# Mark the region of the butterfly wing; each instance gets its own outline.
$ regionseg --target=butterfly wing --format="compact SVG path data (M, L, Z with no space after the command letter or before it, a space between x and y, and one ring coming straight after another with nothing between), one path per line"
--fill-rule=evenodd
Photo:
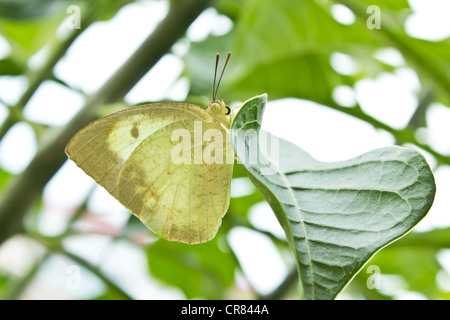
M66 154L82 169L116 198L118 198L117 188L120 171L134 149L147 137L161 128L175 122L190 119L206 121L212 121L210 117L204 110L197 106L179 103L165 104L152 104L129 108L112 114L92 122L78 132L70 141L66 147Z
M228 207L232 165L220 164L174 164L171 160L173 145L169 132L178 129L184 129L192 133L194 122L200 122L207 128L216 126L210 114L198 106L179 103L162 103L129 108L93 122L78 132L67 145L66 152L73 161L139 218L155 233L167 239L191 243L206 241L213 237ZM169 180L161 182L164 170L174 173ZM228 134L220 125L218 130L223 130L224 134ZM214 201L213 205L205 201Z
M119 180L119 198L125 206L133 212L154 232L165 239L179 241L187 243L198 243L207 241L214 237L229 206L229 195L233 164L226 161L227 151L231 147L225 130L214 123L198 122L187 120L174 123L158 130L142 142L132 153L122 169ZM223 151L218 163L205 164L204 153L209 143L203 140L204 132L213 129L224 138L215 146ZM188 139L190 148L183 151L188 153L188 157L184 157L185 162L174 161L173 155L174 145L187 142L172 141L172 134L177 131L185 133L184 139ZM195 159L201 151L200 163Z

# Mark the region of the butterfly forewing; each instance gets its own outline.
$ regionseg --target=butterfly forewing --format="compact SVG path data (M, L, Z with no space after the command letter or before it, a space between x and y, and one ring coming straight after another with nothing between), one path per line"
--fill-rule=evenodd
M70 141L66 148L66 152L71 159L90 176L117 199L117 189L118 177L123 165L137 145L154 132L165 126L178 121L195 118L199 119L210 120L203 110L199 107L181 103L179 104L155 104L129 108L115 113L91 123L77 133ZM192 108L199 109L198 115L192 112Z

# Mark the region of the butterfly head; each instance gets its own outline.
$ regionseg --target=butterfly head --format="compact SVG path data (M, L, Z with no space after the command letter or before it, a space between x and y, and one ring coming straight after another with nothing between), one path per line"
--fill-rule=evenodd
M216 116L226 116L230 115L231 111L230 107L223 102L223 100L218 100L214 101L209 104L209 108L206 110Z

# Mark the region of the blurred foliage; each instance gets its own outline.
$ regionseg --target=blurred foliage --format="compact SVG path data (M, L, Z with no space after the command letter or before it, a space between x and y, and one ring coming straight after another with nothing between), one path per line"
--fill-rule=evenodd
M377 0L382 12L382 29L372 31L366 27L367 14L364 9L374 1L254 0L218 0L213 4L219 13L227 16L234 23L231 31L224 35L210 35L203 40L195 42L183 38L180 42L189 44L187 53L179 55L186 65L181 77L189 78L190 91L187 101L205 101L201 96L211 97L213 58L216 52L233 51L233 58L219 94L226 102L242 101L257 94L267 92L271 100L288 97L311 100L358 118L393 134L399 143L417 144L437 158L438 165L450 165L450 157L435 150L427 144L419 144L415 137L416 128L412 122L406 129L394 129L366 115L358 105L350 108L340 106L333 98L333 90L340 85L354 86L359 79L374 78L382 72L392 72L396 68L375 58L375 52L385 48L396 48L406 60L406 66L413 68L419 76L422 89L432 91L433 99L420 107L426 110L431 102L437 101L450 105L450 65L448 57L450 50L450 39L434 42L412 38L404 32L404 23L411 10L406 0L399 1ZM243 293L238 280L246 275L228 241L227 234L236 227L244 227L257 232L271 240L284 256L288 246L285 241L264 230L260 230L251 223L249 212L254 205L265 201L261 194L255 189L245 196L232 198L230 208L215 239L203 245L191 246L157 240L132 217L123 230L114 231L109 234L96 225L87 208L88 198L75 211L64 232L54 238L39 234L36 224L43 209L42 200L35 203L25 220L22 235L43 246L48 254L62 255L80 265L105 284L102 294L92 297L96 299L131 298L99 266L93 265L71 252L64 244L70 236L84 233L105 234L112 239L125 241L140 248L147 257L149 274L163 284L180 290L186 298L201 298L214 299L247 297L258 298L263 296L253 289ZM14 123L25 121L34 129L43 127L24 118L22 111L32 94L38 90L41 81L51 79L69 87L52 73L53 68L73 42L92 22L111 19L130 0L75 1L83 8L82 12L92 12L81 30L74 30L73 37L57 38L57 30L67 15L66 8L74 1L46 0L0 0L0 35L9 43L10 53L0 61L0 77L27 77L30 90L15 107L0 100L8 109L8 117L2 125L0 140ZM395 298L401 290L418 292L428 299L447 299L450 294L439 282L445 272L436 256L450 246L449 229L441 229L421 234L413 232L379 252L341 294L344 298L389 299ZM0 299L21 298L40 270L45 268L45 259L35 258L33 266L20 275L0 269ZM366 283L370 274L366 269L372 265L378 265L383 276L394 276L401 279L402 286L396 290L369 289ZM350 56L360 67L354 74L344 75L331 68L330 57L337 52ZM288 298L302 298L297 290L298 280L294 274L285 279L270 297L278 299ZM357 21L346 26L336 21L331 14L332 5L344 3L354 12ZM40 68L30 69L29 59L44 48L48 48L48 62ZM13 174L0 169L0 193L5 191ZM234 177L246 177L239 165L235 165ZM40 139L54 127L35 132ZM287 269L295 267L292 259L286 258ZM79 226L90 223L92 227L87 231Z
M229 249L222 250L219 242L226 240L219 236L208 242L203 245L194 246L180 243L171 243L162 239L158 240L147 247L148 260L151 274L168 284L180 288L188 299L200 297L204 297L208 299L221 299L225 298L226 289L230 287L233 283L236 265L232 255L229 254Z

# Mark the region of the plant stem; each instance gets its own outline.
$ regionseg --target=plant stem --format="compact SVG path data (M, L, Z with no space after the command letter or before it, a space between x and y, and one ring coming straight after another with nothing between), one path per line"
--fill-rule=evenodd
M409 127L418 128L427 126L426 117L426 113L430 104L432 103L434 98L434 94L432 90L423 90L423 92L421 93L419 102L417 107L408 124Z
M200 0L179 0L173 2L167 15L154 31L121 67L95 94L88 98L84 106L64 128L50 130L45 144L42 145L29 165L22 174L9 182L0 198L0 243L20 230L24 216L39 195L46 184L66 160L64 149L70 138L81 128L95 118L96 111L101 105L118 101L139 81L144 74L156 64L159 60L186 31L189 26L205 8L209 6L210 1Z

